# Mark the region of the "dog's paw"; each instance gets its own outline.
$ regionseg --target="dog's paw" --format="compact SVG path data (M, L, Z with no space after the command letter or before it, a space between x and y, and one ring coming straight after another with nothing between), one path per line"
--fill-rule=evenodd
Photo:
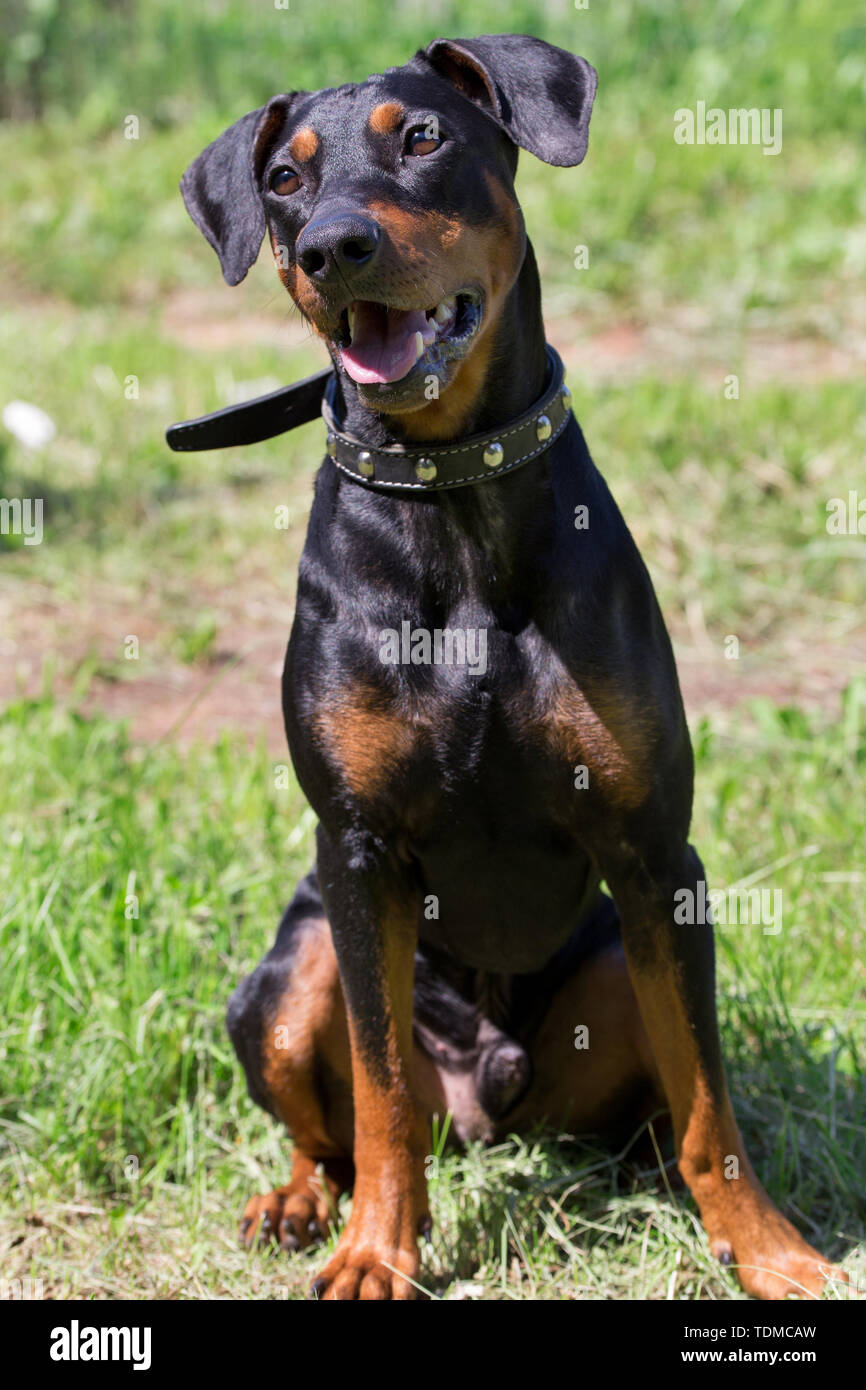
M791 1224L771 1207L761 1221L750 1228L741 1229L732 1237L717 1235L711 1240L711 1249L718 1260L735 1272L744 1291L753 1297L764 1300L782 1300L790 1297L820 1299L830 1281L848 1284L847 1274L822 1256L803 1239Z
M430 1237L430 1215L420 1190L404 1194L404 1201L395 1201L393 1191L384 1196L377 1193L365 1196L356 1191L352 1213L335 1251L311 1286L311 1295L319 1300L354 1301L413 1300L421 1293L416 1284L420 1269L418 1236Z
M359 1247L344 1237L334 1255L311 1286L311 1295L318 1300L357 1301L411 1300L419 1296L413 1281L417 1279L420 1266L417 1250L385 1245Z
M300 1187L292 1184L265 1194L253 1196L247 1203L239 1228L240 1244L245 1247L277 1245L288 1254L321 1242L327 1235L331 1216L327 1200L313 1191L309 1182Z

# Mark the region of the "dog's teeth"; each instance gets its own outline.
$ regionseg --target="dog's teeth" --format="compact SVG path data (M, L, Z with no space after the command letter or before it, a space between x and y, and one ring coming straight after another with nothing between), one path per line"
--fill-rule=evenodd
M422 356L425 350L424 338L420 330L415 333L416 362Z
M348 328L350 340L354 337L354 329L356 317L356 312L353 305L348 307L347 314Z
M439 303L436 308L433 316L436 322L441 325L448 321L452 316L456 307L456 296L449 296Z

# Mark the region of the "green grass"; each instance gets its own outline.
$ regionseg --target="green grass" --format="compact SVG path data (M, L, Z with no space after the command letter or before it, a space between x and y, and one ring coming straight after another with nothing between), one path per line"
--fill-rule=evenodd
M357 0L338 9L311 11L298 0L281 7L224 0L218 5L180 6L170 0L83 0L72 9L56 0L25 0L15 13L0 17L0 32L9 38L2 57L4 115L75 114L91 128L113 125L118 105L163 129L203 107L220 111L236 106L246 109L274 92L344 83L347 54L362 75L399 62L437 35L457 36L500 31L527 32L585 53L603 72L608 91L630 93L630 107L646 111L658 96L702 86L711 98L730 89L775 91L789 106L792 125L807 133L860 130L854 99L864 91L866 36L861 10L850 0L765 0L759 9L735 0L721 0L709 10L697 0L613 0L579 10L570 2L543 4L536 0L463 0ZM821 102L812 100L815 85L821 88Z
M686 676L698 669L726 707L745 689L765 692L731 715L692 713L698 762L695 838L714 886L749 878L784 892L784 931L719 928L720 1010L738 1112L763 1181L807 1236L864 1280L865 823L862 595L866 538L827 536L826 500L862 486L866 423L862 401L866 26L846 0L720 0L611 0L577 12L570 3L358 0L331 13L294 0L288 13L231 0L218 5L32 1L0 16L2 93L0 147L5 192L0 209L0 404L17 397L42 405L59 425L50 447L30 453L0 429L0 496L45 499L45 543L34 548L0 535L0 677L12 702L0 718L0 1238L6 1277L31 1274L57 1297L301 1297L320 1257L241 1255L233 1236L246 1196L286 1179L287 1142L248 1099L222 1022L227 995L270 943L279 911L310 859L312 823L299 792L274 789L274 762L250 717L233 714L238 737L182 747L172 736L137 738L100 711L119 693L158 716L167 689L219 679L261 633L289 631L296 565L322 440L318 424L248 451L176 456L163 445L164 426L307 374L325 361L293 315L266 257L234 292L184 211L176 186L184 166L225 126L277 90L343 82L403 60L433 35L524 29L586 54L602 77L586 164L555 171L522 156L518 188L541 265L550 333L567 361L579 419L649 564ZM636 1171L590 1143L549 1134L440 1158L430 1169L436 1228L422 1278L441 1297L733 1298L737 1286L711 1259L691 1201L651 1168ZM674 110L702 98L709 104L784 107L784 151L682 149L672 139ZM646 335L635 360L603 369L586 349L612 328ZM815 675L809 714L778 695L791 671ZM13 691L26 655L44 663L39 699ZM277 702L277 673L248 661ZM140 116L140 140L122 138L126 115ZM589 246L589 269L573 268L575 245ZM139 660L124 657L127 634L140 637ZM740 639L739 661L723 657L729 634ZM740 377L739 400L723 394L730 373ZM275 508L288 507L288 531L275 526Z
M283 902L311 859L312 820L297 789L275 791L272 757L225 742L188 752L132 746L122 727L100 718L89 721L47 699L10 707L0 722L0 778L4 831L0 859L0 947L5 963L2 1050L6 1089L0 1110L0 1181L11 1203L0 1225L15 1275L39 1278L57 1296L300 1296L316 1257L242 1256L233 1249L234 1225L247 1195L286 1180L287 1146L276 1126L249 1103L222 1024L227 995L268 946ZM866 939L866 810L856 796L866 770L866 701L862 688L851 687L841 726L818 727L794 712L759 709L760 738L749 728L716 736L706 722L697 729L698 797L694 834L714 885L753 876L784 893L785 925L777 937L754 926L719 929L721 1017L741 1122L764 1182L813 1239L862 1273L863 1202ZM548 1136L442 1156L431 1168L435 1235L423 1278L444 1297L734 1297L732 1278L713 1266L690 1199L669 1193L657 1171L618 1165L599 1147Z
M662 307L696 299L724 333L766 323L768 311L785 312L789 327L827 341L855 322L866 264L860 192L866 160L858 133L837 129L818 136L786 127L782 155L766 159L757 148L721 147L711 151L679 146L672 140L673 110L696 99L686 83L680 96L659 97L646 113L625 92L600 94L593 118L588 159L579 170L551 170L522 155L519 188L541 260L548 302L558 313L596 313L611 298L620 313L655 316ZM125 140L121 130L87 133L78 122L55 116L42 125L0 127L0 157L9 172L0 220L0 251L19 293L58 293L83 307L99 302L154 309L175 284L214 286L219 272L213 253L192 230L176 187L184 169L201 149L247 108L243 102L170 128L145 130L137 141ZM778 92L745 88L750 104L780 104ZM581 243L589 247L590 270L575 271L573 247ZM344 76L358 76L358 62L345 58Z
M256 448L199 455L172 455L162 441L166 423L225 404L226 392L254 394L315 369L322 355L314 347L251 345L235 356L203 347L194 353L135 317L101 319L99 310L76 315L75 351L52 310L35 315L13 308L0 326L0 399L35 398L61 425L51 449L36 453L0 441L0 495L44 498L45 544L26 547L15 537L0 537L0 591L8 594L11 626L25 611L33 583L57 608L125 599L114 640L114 677L125 680L129 667L121 655L121 638L147 620L156 629L142 649L142 669L207 654L237 594L252 583L270 596L285 594L284 627L321 443L321 427L315 424ZM576 409L591 448L649 562L667 620L677 641L693 642L694 610L720 663L725 635L740 637L742 667L792 661L791 652L837 636L843 643L860 625L866 538L828 536L826 503L857 485L865 442L863 406L848 381L752 382L744 371L740 400L725 400L722 369L703 378L665 377L649 366L637 380L586 382L571 373ZM140 398L127 400L121 384L130 373L140 380ZM289 507L289 533L274 526L277 507ZM190 587L200 596L191 614ZM104 650L100 670L110 672Z
M290 571L299 547L318 426L247 452L175 456L163 446L165 424L273 387L324 362L322 349L306 342L266 256L236 291L223 285L215 257L186 216L176 184L189 159L242 111L287 85L285 53L271 42L274 25L293 24L293 80L313 88L401 60L432 33L524 28L586 51L602 73L588 160L579 170L554 170L524 156L518 186L540 261L551 336L564 352L615 324L637 324L657 333L634 374L571 382L590 442L647 553L676 638L693 636L695 613L714 643L730 631L768 654L791 613L807 646L812 629L844 630L863 575L863 541L827 543L825 501L857 485L866 437L862 404L850 383L859 369L866 243L862 231L866 155L853 114L866 77L866 29L837 4L718 5L709 20L699 4L617 2L583 11L528 2L502 9L486 0L461 9L361 0L336 18L235 4L180 9L173 4L61 7L44 0L23 12L7 78L26 106L25 58L39 69L41 122L0 123L0 159L6 172L0 219L0 254L6 269L0 293L0 399L34 400L61 426L51 450L32 456L0 431L0 490L45 499L48 545L3 556L12 607L34 573L52 601L85 596L94 609L100 583L159 617L149 655L188 661L204 639L185 611L187 584L195 571L218 625L221 590L243 583L256 563L261 574ZM684 149L671 138L675 108L702 99L784 107L786 141L776 159L743 148ZM784 355L778 381L756 370L753 346L768 335ZM292 510L290 545L273 527L274 506ZM140 140L124 140L122 118L132 109L143 118ZM802 372L785 374L792 345L810 354ZM725 400L724 380L739 375L740 400ZM573 268L575 245L589 246L589 268ZM834 351L847 355L848 371L826 368ZM153 554L170 554L171 566L153 567ZM252 319L262 327L251 339L240 332Z
M656 313L660 303L697 299L722 326L785 308L800 329L826 337L855 319L866 261L862 227L863 146L858 112L866 92L866 26L849 0L767 0L759 7L721 0L709 14L699 0L611 0L578 12L569 4L511 0L506 11L492 0L441 0L431 9L409 0L358 0L335 11L278 10L231 0L217 7L179 6L172 0L59 7L53 0L33 0L22 12L6 51L7 92L16 113L38 112L41 123L0 127L0 157L7 172L0 221L0 252L21 289L59 293L81 304L136 301L151 305L174 283L213 284L213 254L190 233L176 185L190 159L226 125L276 92L346 82L408 59L418 46L439 33L530 32L587 55L601 74L587 163L577 172L543 170L527 155L522 190L542 254L546 285L563 311L582 311L613 295L628 312ZM683 148L672 140L674 111L700 98L712 104L782 108L784 115L783 153L768 159L755 148ZM581 242L590 247L592 274L574 272L572 247ZM141 122L137 140L124 138L129 114ZM291 25L291 62L283 35Z

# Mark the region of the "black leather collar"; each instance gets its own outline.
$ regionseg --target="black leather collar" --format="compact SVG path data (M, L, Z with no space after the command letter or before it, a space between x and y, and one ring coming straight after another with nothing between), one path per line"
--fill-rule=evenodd
M313 420L320 414L325 388L334 374L330 367L299 382L263 396L231 406L196 419L171 425L166 432L166 440L173 451L198 451L256 443L278 435Z
M545 452L566 428L571 410L571 395L564 383L564 367L556 351L547 344L548 377L544 392L527 412L498 429L443 446L374 448L340 430L334 411L336 375L328 369L291 386L192 421L171 425L165 436L174 451L192 451L260 442L315 418L320 410L328 426L327 453L341 473L368 488L416 494L471 485L508 474Z
M334 386L329 384L321 410L329 428L326 451L340 471L362 485L392 491L417 493L468 486L510 473L545 452L565 428L571 409L571 394L564 385L564 366L555 350L547 344L548 376L544 393L526 413L497 430L468 437L458 442L440 446L374 448L341 431L333 412Z

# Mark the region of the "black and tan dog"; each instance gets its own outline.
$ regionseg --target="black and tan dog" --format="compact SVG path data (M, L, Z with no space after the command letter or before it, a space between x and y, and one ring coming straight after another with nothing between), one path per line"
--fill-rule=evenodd
M224 133L190 167L181 186L190 214L219 254L226 280L240 282L268 234L285 288L331 352L328 453L317 478L284 677L284 718L297 777L319 819L317 861L285 913L272 951L232 997L227 1021L254 1099L286 1125L295 1145L291 1182L247 1205L242 1239L276 1238L287 1250L306 1246L326 1230L336 1195L353 1185L352 1215L314 1290L327 1299L411 1298L419 1267L417 1237L428 1224L424 1169L432 1115L450 1110L458 1137L491 1137L549 1120L575 1131L630 1132L660 1106L671 1109L679 1167L697 1202L714 1252L755 1296L818 1295L832 1270L774 1207L753 1173L730 1107L716 1026L712 925L678 925L674 894L701 888L703 867L688 842L693 764L671 648L645 566L572 417L558 359L545 345L538 275L513 185L519 146L552 165L577 165L584 158L596 74L584 60L529 37L436 40L404 66L339 89L277 96ZM574 1049L577 1026L588 1028L588 1048Z

